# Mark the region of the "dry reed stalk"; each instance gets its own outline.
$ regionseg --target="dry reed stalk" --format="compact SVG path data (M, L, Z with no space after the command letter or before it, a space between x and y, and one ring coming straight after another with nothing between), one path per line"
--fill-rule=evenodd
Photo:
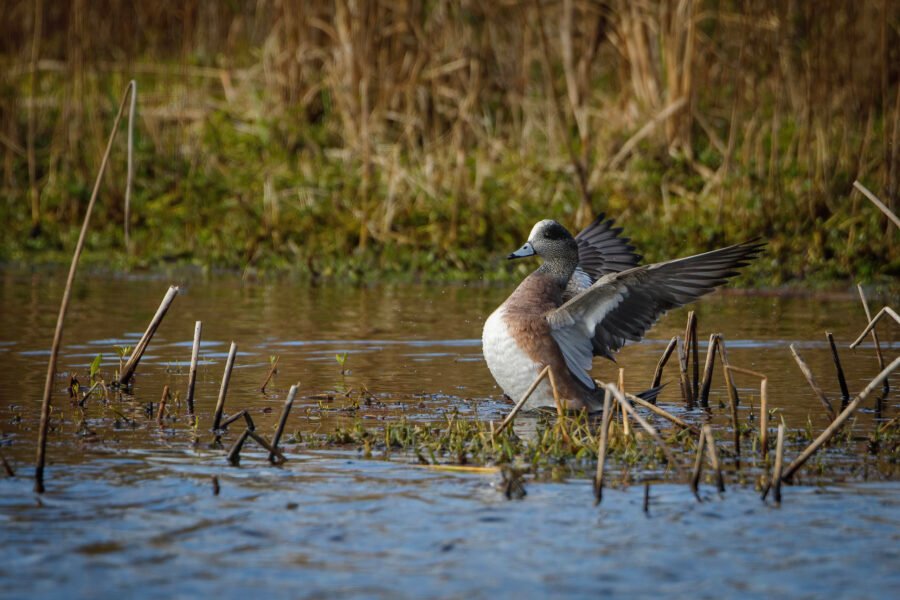
M702 381L699 392L698 402L702 406L708 406L708 400L715 361L715 356L718 344L718 334L714 333L710 335L707 352Z
M706 448L711 465L716 474L716 483L718 491L721 493L725 491L724 479L720 463L716 449L715 439L711 427L707 424L702 426L703 435L706 437Z
M884 358L880 345L880 341L874 326L870 332L874 344L876 357L879 369L883 369L885 365ZM866 317L868 323L872 322L872 318L865 293L863 289L862 285L858 284L857 287L861 302L863 306ZM890 391L889 378L886 378L883 383L883 391L886 396Z
M687 99L683 97L677 99L670 103L657 113L623 144L613 157L604 165L594 170L591 175L590 181L593 186L598 181L603 174L616 169L631 153L639 143L655 131L658 126L677 113L687 104Z
M251 429L246 428L233 444L229 450L227 457L228 462L233 466L237 466L240 461L240 453L244 444L251 433Z
M784 424L779 424L777 432L776 449L776 457L773 474L774 498L776 503L780 504L781 500L781 489L783 465L784 447L784 435L785 431Z
M691 476L690 487L698 501L700 501L699 490L699 484L702 473L703 458L704 454L706 435L701 431L698 437L697 448L696 454Z
M289 414L290 414L299 384L293 384L290 389L278 422L277 428L272 439L272 447L277 449L285 428ZM274 462L275 457L273 453L270 453L269 458L269 462Z
M37 236L40 232L40 196L37 185L35 141L36 136L35 103L37 88L36 76L39 59L43 25L43 0L35 0L33 4L31 48L29 66L29 95L32 101L28 103L27 110L26 156L28 172L29 188L31 199L31 236Z
M274 360L272 362L270 369L267 374L262 384L261 383L260 391L264 393L266 388L272 377L277 371L277 365L280 358L279 356L275 356Z
M218 496L220 492L220 486L219 482L218 477L214 475L211 479L213 495Z
M71 295L75 275L93 210L97 198L102 177L105 172L114 139L124 108L125 102L132 88L130 83L122 98L97 175L72 259L60 307L52 344L43 394L36 457L34 491L39 494L44 492L43 478L46 454L47 433L49 424L52 390L65 319Z
M225 401L237 350L236 343L232 341L227 358L219 393L213 419L212 428L213 432L218 432L220 427L222 415L224 409Z
M84 393L82 397L78 402L79 407L84 408L88 399L94 392L97 388L101 387L101 382L99 381L93 385L86 393Z
M853 186L858 190L878 208L900 229L900 219L897 215L893 213L889 207L885 205L882 201L863 185L858 181L854 181Z
M252 431L256 430L255 424L249 412L245 410L241 411L244 420L248 428Z
M546 86L551 99L554 112L559 128L562 133L571 164L576 174L579 187L581 201L579 215L583 220L591 211L591 190L586 162L580 159L571 135L566 134L569 126L563 107L553 85L552 76L554 72L550 58L549 44L544 26L543 13L540 0L534 0L534 4L538 17L536 25L541 48L541 57L544 74L547 79ZM586 130L582 132L582 142L586 142L587 132ZM573 105L573 111L577 125L577 112Z
M118 385L123 387L128 385L131 380L138 365L145 351L179 291L178 286L170 286L160 305L143 335L137 344L119 376Z
M262 447L270 453L270 456L274 457L272 460L273 464L282 464L287 460L281 451L273 446L264 438L254 431L248 428L246 431L248 432L248 436L255 441Z
M891 420L881 424L877 429L879 434L883 433L900 422L900 415L898 415L891 419Z
M690 409L693 405L693 400L690 381L688 375L688 355L687 340L678 346L679 374L680 388L682 393L682 397L686 404Z
M739 405L739 398L737 390L732 377L728 372L727 368L729 364L724 336L720 332L716 337L717 350L722 362L725 379L729 395L729 398L733 397L735 406Z
M520 410L527 400L544 378L548 376L550 369L549 364L540 372L531 385L526 391L510 412L496 429L495 434L498 434L506 428Z
M626 438L630 437L631 434L630 421L627 413L623 412L622 414L623 422L623 433ZM620 368L618 374L618 385L619 389L623 394L625 393L624 380L624 368Z
M686 340L690 346L691 352L689 357L692 362L692 375L691 379L692 383L692 400L696 401L699 394L699 347L697 333L698 323L694 311L690 311L686 328Z
M862 340L869 332L873 331L876 325L881 319L883 316L887 315L893 318L896 323L900 324L900 316L891 307L885 306L878 312L874 318L870 320L867 326L855 341L848 346L852 349L855 349L862 341Z
M833 360L836 370L836 372L842 395L842 400L845 402L850 399L850 394L834 340L833 334L830 332L826 332L826 336L830 346Z
M14 477L15 473L2 451L0 449L0 465L2 465L4 471L7 477Z
M170 394L168 385L164 385L157 413L157 422L161 425L163 421L165 414L166 405Z
M801 357L795 348L793 344L790 344L790 350L801 371L812 389L828 413L830 420L834 420L836 414L829 400L822 389L817 383L810 368Z
M650 388L655 388L659 386L664 368L676 347L678 343L678 336L674 336L668 344L657 364L652 382Z
M768 436L767 390L767 376L761 373L747 369L731 366L727 366L727 370L745 374L760 378L760 432L759 437L762 455L763 459L767 456Z
M737 404L737 399L735 391L737 390L728 385L729 411L732 427L733 440L735 456L740 457L741 451L740 445L741 437L738 421ZM730 376L729 370L729 366L723 365L727 377Z
M550 384L554 400L555 407L557 411L557 423L560 428L560 431L566 443L571 444L571 439L567 430L565 409L559 396L552 368L546 373Z
M696 434L700 434L700 429L694 426L689 424L656 405L630 393L625 393L626 397L632 402L646 408L657 415L666 419L677 426L683 429L689 430Z
M663 453L666 458L668 464L672 466L676 473L681 473L681 468L662 438L654 427L636 412L630 402L626 399L625 395L614 386L607 385L607 389L611 391L614 399L618 402L624 413L628 413L651 437Z
M220 430L223 431L232 423L240 419L245 418L245 415L249 415L246 410L242 410L237 413L228 417L220 423Z
M593 483L593 488L595 500L595 505L599 504L602 499L603 478L608 438L608 431L612 416L611 397L610 391L606 388L604 396L603 413L598 450L598 460L596 474Z
M898 357L875 377L842 411L837 417L785 470L781 480L789 483L797 470L803 466L814 453L837 433L843 425L872 391L882 383L883 379L889 376L900 364L900 357Z
M194 414L194 395L200 345L202 328L202 321L196 321L193 339L191 361L189 371L189 377L186 398L188 412L189 416Z
M643 510L644 514L649 513L650 493L650 482L645 482L643 502Z
M130 99L127 133L127 174L124 203L124 240L126 251L130 254L132 250L130 239L130 209L134 170L133 159L134 119L135 114L137 97L137 84L135 80L131 80L132 92Z

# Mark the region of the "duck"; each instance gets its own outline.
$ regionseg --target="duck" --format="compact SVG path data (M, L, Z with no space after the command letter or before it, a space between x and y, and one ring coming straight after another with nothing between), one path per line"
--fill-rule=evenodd
M615 362L615 353L628 342L639 342L651 326L669 310L688 304L719 287L760 254L765 244L757 238L700 254L652 264L640 264L641 257L613 221L601 214L575 237L557 221L547 218L536 223L523 246L507 256L509 260L538 256L542 262L485 321L482 336L483 355L489 371L506 396L515 400L522 397L544 368L550 366L563 409L600 411L603 403L603 390L590 375L595 355ZM550 380L544 378L524 405L524 409L532 410L555 406Z

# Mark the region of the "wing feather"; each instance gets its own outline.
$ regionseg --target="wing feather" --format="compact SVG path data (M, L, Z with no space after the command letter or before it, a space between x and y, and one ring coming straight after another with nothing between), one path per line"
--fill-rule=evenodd
M638 341L665 312L693 301L724 283L750 261L758 255L764 245L756 239L747 242L684 258L603 274L591 287L572 298L547 315L552 335L560 347L569 369L583 384L590 380L591 354L609 358L628 341Z

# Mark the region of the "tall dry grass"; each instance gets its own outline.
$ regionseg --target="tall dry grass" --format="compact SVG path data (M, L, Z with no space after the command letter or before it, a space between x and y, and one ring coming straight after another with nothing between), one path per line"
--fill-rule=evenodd
M0 112L4 188L13 203L24 202L34 236L43 222L77 223L78 203L63 200L42 207L41 197L68 173L88 173L101 150L111 85L136 76L143 90L141 126L157 160L177 154L193 164L208 159L202 131L211 114L224 113L246 130L267 119L325 133L304 137L294 169L304 170L304 152L322 153L343 163L355 182L334 203L334 212L351 214L356 232L348 235L356 249L387 243L448 246L504 231L521 204L494 200L484 186L511 155L529 155L564 181L554 191L572 199L570 217L582 225L599 208L647 214L637 226L683 219L749 219L761 234L795 231L815 240L813 228L852 203L851 220L861 200L850 192L853 179L865 180L896 211L898 207L898 134L900 115L900 5L890 0L843 1L555 0L446 1L376 0L264 0L160 2L10 0L0 16L0 59L3 73ZM272 177L265 184L264 228L269 236L286 235L279 226L282 198ZM532 212L541 212L532 174L524 173L512 189ZM894 238L865 246L878 257L897 260ZM842 230L849 240L872 237L868 224L853 222ZM789 227L777 222L789 216L803 223Z

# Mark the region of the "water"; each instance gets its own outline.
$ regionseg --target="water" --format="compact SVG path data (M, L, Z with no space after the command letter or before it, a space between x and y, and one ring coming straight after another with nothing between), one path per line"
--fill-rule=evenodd
M372 427L393 419L439 420L455 409L465 418L498 419L509 409L480 359L481 322L510 290L477 286L315 287L290 282L248 283L235 279L125 277L80 273L67 322L54 397L55 419L48 450L47 493L38 499L30 481L43 377L64 275L57 272L0 271L0 427L4 453L19 473L0 482L0 594L9 597L163 597L264 595L270 597L436 597L649 595L696 596L886 597L900 585L900 489L894 470L882 471L863 454L834 457L855 468L834 471L816 484L787 487L781 508L762 503L750 482L739 484L732 473L724 496L704 485L700 504L681 483L652 483L649 512L642 511L644 485L620 485L605 491L603 505L594 508L588 479L526 477L527 497L510 502L499 492L497 474L450 473L417 466L410 457L364 459L356 450L317 450L287 445L289 462L276 469L257 446L247 445L240 468L229 467L207 433L230 341L240 349L225 412L249 409L263 434L270 433L290 384L300 382L300 392L287 432L320 433L359 418ZM845 349L866 322L855 298L717 295L695 305L703 340L713 331L725 332L731 363L768 374L771 406L779 408L789 426L800 429L810 417L816 432L826 424L821 406L801 378L786 345L795 343L832 399L839 395L824 331L836 334L851 390L859 390L878 370L870 347ZM64 392L72 373L86 384L90 362L100 352L104 377L109 380L118 364L116 345L134 345L171 282L183 288L138 369L133 401L88 402L83 417ZM194 320L205 323L197 390L198 440L181 418L158 427L145 411L166 384L184 396ZM628 346L619 356L628 388L645 388L667 339L683 330L686 310L666 315L642 344ZM662 405L687 419L702 423L704 412L682 407L675 368L668 367ZM856 419L860 433L898 413L895 393L878 407L870 401ZM741 419L746 422L758 404L758 382L741 377ZM726 423L720 372L715 373L712 424ZM343 394L366 388L376 401L350 414ZM265 395L258 389L273 355L280 356L279 371ZM595 376L612 380L616 367L596 361ZM889 338L886 353L895 357L898 345ZM213 496L211 477L217 476L222 491ZM344 375L334 356L346 354Z

